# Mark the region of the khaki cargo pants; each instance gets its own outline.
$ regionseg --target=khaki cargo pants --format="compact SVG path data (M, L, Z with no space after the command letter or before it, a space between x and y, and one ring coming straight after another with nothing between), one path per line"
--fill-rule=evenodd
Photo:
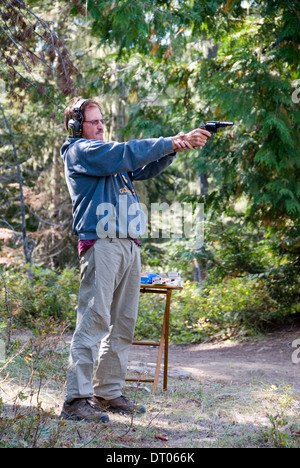
M128 352L133 339L137 316L140 287L140 276L141 272L139 247L130 239L107 239L98 240L92 247L81 256L81 282L79 294L77 322L70 349L70 354L67 375L67 390L66 401L70 401L76 398L90 397L94 394L106 399L113 399L120 396L124 385L128 361Z

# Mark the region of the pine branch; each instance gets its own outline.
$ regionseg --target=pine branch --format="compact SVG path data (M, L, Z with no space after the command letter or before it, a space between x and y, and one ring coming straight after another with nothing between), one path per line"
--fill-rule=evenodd
M50 27L47 22L41 18L20 0L16 0L12 2L3 0L2 4L7 8L0 16L0 20L4 21L0 28L0 33L2 30L2 38L0 35L0 45L2 50L0 54L6 67L12 72L11 81L17 73L21 79L32 85L33 80L29 79L22 72L18 72L15 67L20 59L26 72L31 75L31 70L26 60L26 55L30 62L35 65L38 61L45 69L52 70L51 64L56 58L58 63L56 69L58 77L58 84L64 95L71 94L75 91L75 86L71 77L79 72L71 61L67 50L63 42ZM34 46L42 41L47 44L49 60L48 62L44 59L43 52L39 55L35 54ZM45 94L44 90L41 86L37 85L36 89L39 94ZM39 32L35 28L43 29Z
M287 0L287 1L290 6L290 8L293 13L296 17L299 23L300 23L300 18L297 13L297 11L294 5L294 2L290 0Z
M20 51L20 50L17 43L15 41L1 25L0 23L0 27L3 32L7 35L10 40L16 47L18 51L19 53ZM31 71L24 60L23 59L22 57L22 61L25 67L30 74L31 72Z

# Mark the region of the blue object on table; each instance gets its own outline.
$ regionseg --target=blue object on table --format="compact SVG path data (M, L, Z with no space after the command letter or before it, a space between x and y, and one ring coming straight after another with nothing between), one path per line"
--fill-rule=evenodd
M153 278L160 277L160 275L152 273L146 273L145 275L144 273L142 277L141 275L141 284L152 284L153 280Z

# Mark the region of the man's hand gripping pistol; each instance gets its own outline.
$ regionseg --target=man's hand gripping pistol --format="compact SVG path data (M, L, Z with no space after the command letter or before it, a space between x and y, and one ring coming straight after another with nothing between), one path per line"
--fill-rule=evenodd
M196 129L188 133L181 132L175 137L177 144L178 142L178 147L177 151L184 151L188 149L196 149L205 146L208 138L212 136L212 134L217 133L219 129L225 128L228 126L233 126L234 122L209 121L208 121L203 125Z

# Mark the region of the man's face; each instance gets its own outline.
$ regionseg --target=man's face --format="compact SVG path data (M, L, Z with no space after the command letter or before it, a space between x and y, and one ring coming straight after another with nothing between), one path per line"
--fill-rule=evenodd
M82 138L89 139L103 140L103 132L104 126L102 122L103 118L101 112L99 108L95 106L91 106L86 108L84 112Z

